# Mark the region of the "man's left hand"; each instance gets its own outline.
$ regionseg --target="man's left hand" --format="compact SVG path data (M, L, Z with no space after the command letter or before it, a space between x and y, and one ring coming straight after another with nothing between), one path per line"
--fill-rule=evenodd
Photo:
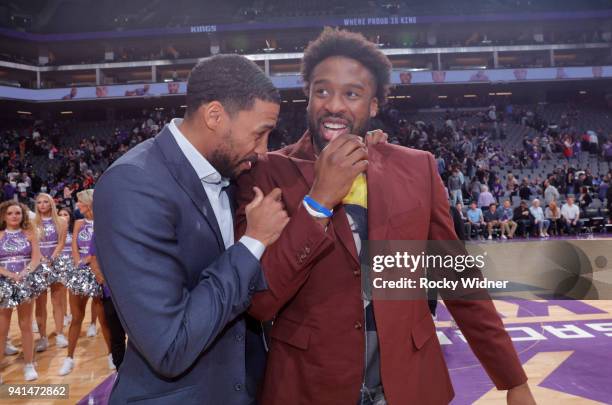
M375 145L379 143L384 143L388 142L388 134L379 129L375 129L377 130L369 131L366 133L365 140L366 146L371 146Z
M509 389L507 393L507 405L536 405L536 402L533 396L527 383L522 384L522 385Z

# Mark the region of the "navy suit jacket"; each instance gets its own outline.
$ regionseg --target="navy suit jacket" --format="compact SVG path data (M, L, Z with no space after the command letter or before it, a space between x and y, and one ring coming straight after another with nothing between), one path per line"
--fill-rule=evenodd
M136 146L114 163L104 174L96 186L94 207L96 236L95 241L99 262L121 321L128 336L127 350L111 395L110 404L250 404L255 402L255 381L264 368L265 354L262 340L256 335L259 324L247 322L244 313L254 292L265 288L259 262L243 244L237 243L226 250L215 216L202 185L195 171L179 148L167 126L159 135Z

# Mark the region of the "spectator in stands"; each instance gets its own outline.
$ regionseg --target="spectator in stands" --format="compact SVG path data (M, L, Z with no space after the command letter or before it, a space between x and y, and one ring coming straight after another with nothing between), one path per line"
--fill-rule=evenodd
M481 190L482 185L478 178L474 176L471 181L470 186L471 199L474 200L478 201Z
M460 203L455 206L450 204L450 214L452 219L455 232L459 240L467 240L465 230L465 226L464 217L461 211L462 207ZM435 310L431 312L435 315Z
M513 238L518 226L516 222L513 219L514 214L509 200L504 200L503 205L499 209L501 213L500 218L502 239L505 239L504 234L505 233L509 239Z
M519 188L519 197L523 200L529 200L531 196L532 192L529 183L528 178L524 177L526 178L523 178L522 182Z
M471 225L465 213L464 212L464 208L463 204L459 202L460 203L456 203L455 207L464 225L464 229L463 233L465 237L464 240L467 240L471 238Z
M494 229L498 229L501 228L501 213L497 209L497 204L494 202L489 205L488 209L484 212L483 216L487 226L488 236L488 240L493 240L493 233ZM502 239L506 239L502 232Z
M484 231L486 224L484 220L483 212L477 205L477 201L472 201L470 208L467 212L467 216L469 224L471 229L476 231L476 235L477 235L479 239L483 239ZM468 237L471 239L471 232Z
M506 190L511 198L518 195L518 183L516 179L513 174L510 173L507 175Z
M565 190L566 194L575 194L577 190L575 187L576 181L574 171L568 171L566 179L566 188Z
M550 220L546 219L542 208L541 208L539 199L535 198L532 202L532 205L529 210L534 219L534 224L538 231L539 237L549 237L548 230L550 224Z
M562 228L561 211L558 207L556 201L551 201L545 211L545 218L550 221L550 227L551 233L555 236L560 236L561 234Z
M522 200L519 206L514 211L513 218L517 225L517 233L524 237L528 235L531 229L533 222L533 217L530 212L528 207L528 203L526 200Z
M501 199L504 196L505 192L504 187L501 182L501 180L498 175L497 177L496 175L493 186L493 191L492 193L498 203Z
M606 197L610 184L610 175L606 174L599 185L598 192L598 197L601 201L605 201Z
M573 156L574 154L574 144L570 136L566 136L565 140L563 142L563 153L564 157L567 159L568 163Z
M2 201L13 200L15 199L15 194L16 190L11 181L5 178L4 180L3 178L3 184L4 182L2 193Z
M602 156L606 162L612 162L612 135L610 135L611 139L608 139L604 144L602 150Z
M544 181L544 196L545 206L549 206L551 202L556 201L554 202L559 201L560 197L559 191L557 189L548 179Z
M482 209L488 209L488 207L492 204L497 202L489 190L488 186L484 185L482 186L481 187L481 192L478 199L478 206Z
M586 209L588 208L592 201L592 199L590 195L587 187L584 186L580 188L580 193L578 197L578 205L582 216L586 216Z
M599 152L599 139L596 131L590 130L591 131L587 131L589 143L589 151L593 154L598 154Z
M462 180L459 174L459 169L456 167L454 167L451 175L448 180L448 189L450 194L451 204L452 205L463 202L462 190Z
M569 234L577 234L580 230L580 210L578 206L574 204L574 200L575 200L573 196L568 196L566 200L566 204L561 208L561 214L563 218L565 231Z

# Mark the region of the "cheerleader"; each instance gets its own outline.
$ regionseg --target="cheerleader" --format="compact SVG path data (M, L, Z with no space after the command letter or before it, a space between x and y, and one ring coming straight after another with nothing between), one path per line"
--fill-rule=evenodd
M28 207L15 201L8 201L0 204L0 275L15 282L21 281L34 269L39 265L41 257L36 234L31 228L28 215ZM23 352L25 364L24 371L24 380L31 381L39 378L33 362L33 343L32 320L33 314L33 300L28 300L17 304L18 323L20 327ZM0 308L0 347L4 347L11 320L13 309L10 303L5 307ZM4 352L0 350L0 363L4 357Z
M42 260L52 266L54 260L60 256L64 248L67 231L67 221L58 216L54 201L50 195L41 192L36 199L36 215L33 222L39 237L39 244ZM63 320L64 314L62 304L62 296L66 296L65 288L56 278L55 268L51 281L51 297L53 309L53 317L55 322L56 346L63 348L68 346L68 342L63 333ZM48 348L47 325L47 293L46 291L37 298L35 311L38 328L41 337L35 345L36 352L42 352Z
M75 221L72 240L72 250L73 260L76 268L84 265L89 266L91 261L90 248L94 230L93 206L93 188L79 192L77 195L77 206L80 212L84 215L84 219ZM70 290L69 293L69 300L72 317L69 329L67 357L64 360L59 372L59 376L64 376L72 372L74 365L74 354L81 329L84 317L86 307L89 296L85 295L80 295L75 291ZM110 335L103 314L103 307L100 297L94 297L91 304L98 315L104 337L110 352Z
M69 263L69 268L74 266L72 259L72 233L67 230L73 229L74 225L74 220L71 208L66 207L62 207L58 212L58 216L62 218L66 221L67 225L67 229L66 238L63 250L60 254L61 258L65 260ZM68 314L67 295L67 291L65 288L61 296L62 314L64 314L64 326L69 326L71 319L71 315Z

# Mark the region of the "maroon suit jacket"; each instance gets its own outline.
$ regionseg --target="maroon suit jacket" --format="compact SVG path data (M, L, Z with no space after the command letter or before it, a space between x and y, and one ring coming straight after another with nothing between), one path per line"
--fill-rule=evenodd
M277 152L268 153L252 170L238 179L237 237L244 233L246 226L244 208L253 197L252 187L256 185L266 194L276 187L282 188L282 199L291 218L279 239L267 249L261 261L269 289L255 294L249 312L260 320L275 319L270 333L271 341L261 399L261 403L267 405L305 404L354 405L358 402L364 371L365 340L364 333L364 311L361 293L360 266L351 230L343 206L336 207L329 225L325 231L302 206L302 199L309 191L314 179L314 154L310 136L307 132L297 143ZM389 144L379 144L369 148L368 187L368 231L370 240L443 240L456 239L443 186L431 154ZM391 404L448 404L454 395L448 372L426 301L375 301L374 306L381 360L381 376L387 401ZM507 389L520 385L527 379L510 339L491 301L447 300L446 304L475 353L498 389Z

